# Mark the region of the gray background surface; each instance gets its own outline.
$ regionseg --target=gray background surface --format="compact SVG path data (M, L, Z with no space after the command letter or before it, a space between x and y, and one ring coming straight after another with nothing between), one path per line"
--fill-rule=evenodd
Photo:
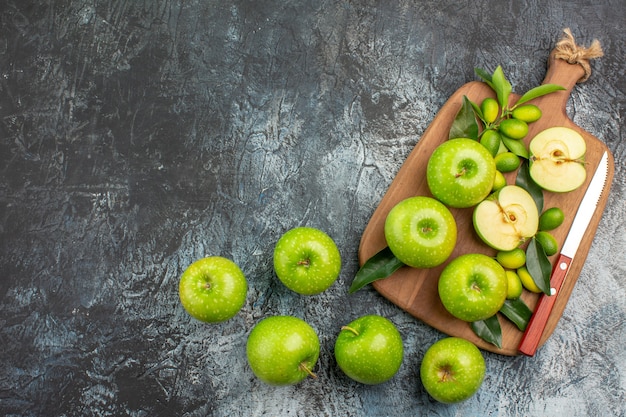
M0 414L27 416L410 416L625 416L625 355L626 103L626 8L623 0L575 1L414 1L184 1L0 0L0 364ZM608 204L583 271L555 333L533 359L485 353L488 374L479 393L460 405L439 405L424 392L417 373L424 350L444 335L409 316L368 287L350 297L346 292L358 267L357 251L361 233L396 172L446 99L463 84L474 79L474 66L490 70L501 64L518 94L542 83L548 54L567 26L581 45L600 39L606 56L592 63L592 78L576 87L566 109L576 123L606 143L615 156L615 176ZM245 338L256 321L273 314L291 314L305 319L319 332L322 348L316 379L285 388L267 387L253 376L245 360ZM405 361L397 376L386 384L370 387L350 381L336 366L332 352L338 327L370 312L387 316L399 327L405 342ZM325 294L304 298L287 290L274 276L271 261L273 246L283 232L300 224L318 227L336 239L344 261L340 279ZM205 255L223 255L237 262L249 279L249 296L241 313L222 325L205 325L191 319L178 304L177 280L187 265Z

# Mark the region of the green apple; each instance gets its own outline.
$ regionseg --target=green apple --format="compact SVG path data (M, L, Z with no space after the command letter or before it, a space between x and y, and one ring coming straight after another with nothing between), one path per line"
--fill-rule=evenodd
M344 373L353 380L366 384L378 384L388 381L398 372L403 360L403 342L400 334L396 327L389 319L376 315L365 315L342 327L336 341L334 351L337 364Z
M330 287L338 278L341 268L341 258L340 253L333 239L321 230L310 227L297 227L286 232L278 241L274 249L273 262L276 275L283 284L290 289L302 295L313 295L321 293Z
M254 374L261 380L272 385L291 385L299 383L308 376L316 377L313 371L319 357L320 349L319 339L314 329L306 322L299 318L291 316L272 316L264 319L255 325L248 337L246 349L248 362Z
M396 258L406 265L417 268L430 268L441 264L448 259L456 244L457 232L456 222L450 211L445 205L431 197L421 196L414 196L401 201L392 208L385 219L384 234L389 248Z
M468 253L460 256L452 260L443 270L439 278L438 287L439 296L446 310L459 319L469 322L484 320L496 314L504 303L507 296L507 278L504 268L493 258L483 254L475 253Z
M508 185L495 192L476 206L473 213L473 223L475 231L486 244L499 251L510 251L521 245L527 239L535 235L538 229L539 214L535 203L531 195L524 188L514 185Z
M586 143L583 137L575 130L565 127L553 127L544 130L537 134L529 143L529 172L534 182L546 190L556 192L569 192L579 187L585 182L586 174L584 159L586 151Z
M454 403L463 401L474 395L482 385L486 370L486 365L480 350L472 343L464 339L456 337L449 337L440 340L431 345L424 355L420 368L420 377L425 389L435 400L445 403Z
M445 141L434 150L428 161L426 174L428 186L434 197L450 207L459 208L472 207L488 196L492 189L496 171L494 159L490 152L477 141L467 138L458 138Z
M245 302L248 288L246 278L238 266L232 261L223 257L213 256L200 259L192 263L183 273L179 282L179 296L184 309L193 317L204 322L216 323L230 319L242 308Z

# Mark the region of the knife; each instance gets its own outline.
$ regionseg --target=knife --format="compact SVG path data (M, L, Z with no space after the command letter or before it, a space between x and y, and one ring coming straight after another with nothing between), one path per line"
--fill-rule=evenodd
M560 253L554 265L550 280L551 288L550 295L542 294L521 340L518 351L523 354L530 356L534 355L560 290L570 268L571 264L591 220L605 185L608 174L608 155L605 151L581 202Z

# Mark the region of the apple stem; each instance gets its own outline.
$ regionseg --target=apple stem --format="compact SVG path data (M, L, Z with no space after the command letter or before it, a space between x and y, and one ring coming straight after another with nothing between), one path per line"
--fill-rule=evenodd
M351 332L357 336L359 335L359 332L355 329L349 326L343 326L342 325L341 330L346 330Z
M455 178L458 178L462 176L466 173L467 170L464 166L463 168L459 173L455 174Z
M310 260L308 259L304 259L306 260L302 260L297 263L299 265L306 266L306 267L310 266Z
M440 369L438 373L439 379L442 382L453 381L457 378L454 377L454 373L449 366L445 366Z
M317 375L309 369L307 365L303 362L299 364L299 367L300 369L305 371L309 376L313 378L317 378Z

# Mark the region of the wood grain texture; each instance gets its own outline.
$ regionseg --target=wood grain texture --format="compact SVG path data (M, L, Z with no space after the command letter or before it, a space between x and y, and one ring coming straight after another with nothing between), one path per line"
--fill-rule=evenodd
M586 235L572 263L571 269L556 302L540 341L540 346L550 336L562 314L585 260L607 201L614 170L613 158L607 146L593 135L577 126L565 113L567 101L576 83L584 73L582 66L554 58L554 52L550 56L544 84L558 84L566 89L529 101L542 109L542 119L529 125L529 132L524 140L527 145L536 134L549 127L562 126L573 128L582 135L587 145L586 161L587 177L583 186L569 193L555 193L544 191L544 208L559 207L565 212L565 220L561 226L552 232L561 247L587 187L604 152L609 152L609 170L607 182ZM422 321L449 335L466 338L486 350L506 355L517 355L522 333L512 323L501 316L502 344L501 348L486 342L475 335L468 323L454 317L444 309L438 295L438 277L449 261L462 254L471 253L481 253L492 256L497 252L484 244L475 233L472 222L473 208L452 209L458 228L457 244L448 261L435 268L423 269L403 267L388 278L373 283L375 289L392 302ZM496 97L490 87L481 82L471 82L458 89L444 105L398 172L363 233L359 250L360 265L387 245L384 236L384 223L388 213L397 203L410 196L419 195L431 196L426 179L426 168L428 159L436 147L446 140L453 120L461 105L464 95L477 104L487 97ZM532 310L537 303L538 295L525 290L522 298ZM505 174L508 184L514 183L517 171ZM516 102L520 95L512 94L510 104Z

